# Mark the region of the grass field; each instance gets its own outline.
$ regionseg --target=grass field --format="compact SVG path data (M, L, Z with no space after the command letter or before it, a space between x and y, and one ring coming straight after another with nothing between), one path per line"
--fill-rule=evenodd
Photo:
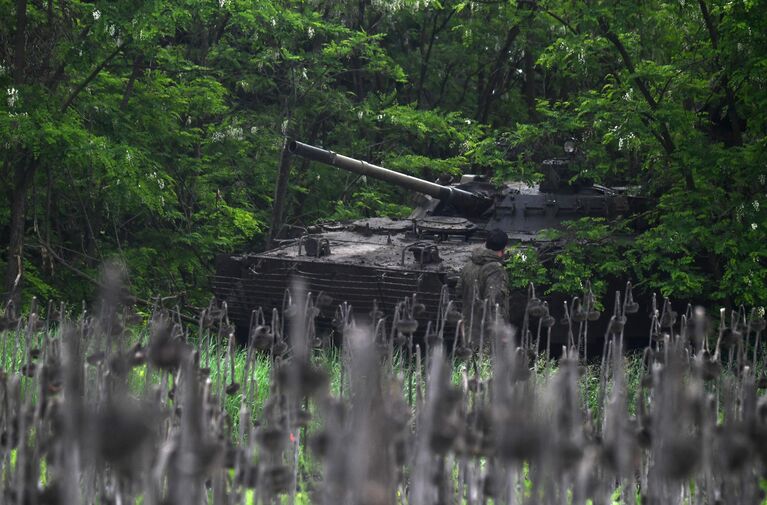
M224 313L202 314L199 325L186 325L159 311L143 324L133 322L120 307L102 306L97 315L47 322L33 314L2 334L2 387L0 391L0 441L3 503L203 503L226 504L272 503L429 504L456 503L572 504L583 503L758 503L764 500L763 480L767 450L767 400L763 387L760 318L739 311L720 324L697 314L660 328L653 347L626 355L617 332L603 354L587 360L575 348L556 360L523 345L510 328L498 327L487 336L481 356L472 342L459 341L454 348L432 335L429 346L395 346L380 333L347 322L341 347L318 346L310 302L292 311L291 334L283 334L280 320L253 329L250 347L239 347L230 339ZM385 320L393 329L412 327ZM397 337L407 341L411 335L396 330Z

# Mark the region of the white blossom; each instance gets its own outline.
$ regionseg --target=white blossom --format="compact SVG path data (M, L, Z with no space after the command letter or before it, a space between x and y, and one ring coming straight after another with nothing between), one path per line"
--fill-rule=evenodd
M14 107L18 100L18 90L12 87L7 89L7 95L8 95L7 99L8 107L10 108Z
M405 6L405 2L402 0L372 0L372 5L382 10L392 13L396 12L401 9ZM415 7L418 8L418 5Z
M101 14L100 10L97 9L92 12L92 15L94 20L99 20L101 16Z
M740 222L744 214L745 208L744 204L742 203L737 206L735 210L735 214L736 220Z
M757 223L751 223L751 229L753 230L757 230L758 226Z
M313 39L315 32L314 28L311 26L309 26L307 30L307 35L309 39Z
M755 200L752 202L752 206L754 209L754 211L758 211L760 206L759 201Z
M243 140L244 136L243 128L230 126L227 127L226 136L234 140Z

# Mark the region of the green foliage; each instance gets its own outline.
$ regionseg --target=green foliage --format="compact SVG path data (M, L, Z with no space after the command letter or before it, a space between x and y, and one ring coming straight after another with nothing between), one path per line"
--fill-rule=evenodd
M335 211L329 215L328 221L357 219L364 217L371 217L376 215L397 218L403 218L408 216L411 211L409 207L388 202L380 198L379 192L369 189L356 191L352 197L353 204L349 205L341 201L336 201Z
M562 240L563 245L562 250L557 253L550 273L552 281L550 290L575 295L583 292L583 280L591 280L594 293L605 294L606 283L605 279L609 277L616 278L627 277L629 266L623 258L627 244L625 238L619 233L624 230L616 229L615 225L608 223L602 218L583 218L576 221L566 222L563 230L550 233L550 238Z
M570 294L588 277L599 290L606 275L633 277L641 288L680 298L761 305L767 297L767 184L763 175L767 160L767 92L763 77L767 68L767 11L763 2L549 1L533 11L516 2L416 1L391 2L246 0L93 3L76 0L56 8L28 1L25 25L19 24L16 1L0 0L0 191L10 196L0 202L1 266L8 267L13 195L23 195L24 296L85 298L94 287L74 272L95 273L101 261L114 257L128 265L132 289L142 297L182 293L185 303L205 304L210 294L208 283L214 254L262 246L273 205L273 189L285 134L431 180L442 174L481 173L498 181L538 182L540 161L562 155L562 141L572 138L578 143L576 179L637 188L655 209L643 216L635 240L616 239L624 232L601 222L579 222L559 234L563 246L556 256L513 253L509 279L518 288L533 280ZM342 219L373 215L405 216L413 198L406 191L294 159L286 210L289 224L305 226L319 219ZM24 40L23 67L16 68L16 40Z
M583 292L585 279L591 281L593 291L603 299L606 294L606 278L628 278L631 264L623 258L630 245L626 235L602 218L583 218L576 221L565 222L563 230L545 230L540 236L549 242L549 246L540 250L523 244L513 246L507 250L508 258L505 263L509 276L510 286L519 289L525 289L531 282L536 286L544 289L546 293L557 292L573 296L579 295Z
M460 175L462 171L462 167L466 166L467 160L461 156L445 159L435 159L420 155L410 154L405 154L389 160L386 164L386 168L405 173L411 173L420 176L430 173Z
M538 252L534 247L518 245L507 249L508 258L504 264L508 272L509 282L510 286L517 289L526 289L531 283L537 286L545 285L549 284L549 281L546 268L541 262Z

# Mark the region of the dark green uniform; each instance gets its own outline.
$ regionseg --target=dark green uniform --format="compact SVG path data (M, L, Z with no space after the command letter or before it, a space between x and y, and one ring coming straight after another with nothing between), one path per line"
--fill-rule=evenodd
M508 318L508 308L509 291L507 274L497 251L493 251L484 247L480 247L473 251L470 261L463 268L458 285L458 292L462 294L464 324L467 330L472 319L473 333L477 333L481 326L483 300L488 300L490 308L494 308L496 304L499 306L500 316L505 322ZM486 316L486 323L492 323L492 317L489 312ZM472 317L472 299L474 308Z

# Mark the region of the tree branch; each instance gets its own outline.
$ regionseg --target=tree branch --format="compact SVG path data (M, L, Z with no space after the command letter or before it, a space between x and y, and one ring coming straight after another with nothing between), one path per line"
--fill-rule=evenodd
M712 19L711 20L710 12L704 0L699 0L698 3L707 29L709 33L712 44L712 46L716 51L718 48L718 44L719 40L718 33Z
M730 84L728 74L723 70L721 82L724 89L727 102L727 114L732 132L733 137L732 140L735 145L742 145L742 135L740 125L740 116L737 111L737 101L736 96ZM719 35L709 10L704 0L698 0L700 10L710 37L712 47L715 51L715 55L714 59L720 67L722 66L719 60L718 50L719 44Z
M65 112L77 97L85 88L89 84L93 81L112 59L117 56L122 49L122 46L118 46L114 51L107 56L104 61L100 64L77 86L63 103L60 110L61 114Z
M574 34L577 35L580 33L574 28L563 18L554 13L546 8L543 12L556 20Z
M632 79L636 87L644 97L646 101L653 111L657 109L657 103L650 92L645 82L636 75L636 69L632 59L619 37L613 32L609 30L608 24L604 18L600 16L599 24L605 38L613 44L620 54L624 64L627 69L632 75Z
M492 93L498 85L498 81L501 76L502 67L507 55L510 50L513 43L521 31L520 22L510 28L507 33L503 46L497 55L492 69L487 82L480 96L480 105L477 120L485 124L489 111Z
M615 33L611 31L605 18L600 16L598 20L599 26L602 33L605 38L612 43L621 56L624 65L631 75L631 79L635 88L639 90L648 105L653 112L657 111L658 103L653 97L645 81L636 75L636 69L631 57L619 37ZM658 125L659 131L658 135L654 134L661 144L668 156L672 155L676 151L676 147L668 127L667 123L658 121L653 115L647 116ZM688 190L695 190L695 185L694 179L690 169L683 165L679 166L684 178L686 186Z
M17 85L23 84L26 64L26 39L27 9L27 0L17 0L16 5L16 28L14 50L14 80Z
M141 73L143 64L143 55L139 53L134 59L131 74L127 83L119 107L121 111L125 111L134 87L136 81Z
M54 90L64 75L65 68L67 59L63 57L62 61L56 69L54 73L46 80L45 84L50 90ZM83 41L90 31L92 29L93 23L90 23L83 28L80 32L78 36L78 41Z
M660 92L658 98L658 103L662 102L665 94L669 87L675 76L670 76L667 80Z

